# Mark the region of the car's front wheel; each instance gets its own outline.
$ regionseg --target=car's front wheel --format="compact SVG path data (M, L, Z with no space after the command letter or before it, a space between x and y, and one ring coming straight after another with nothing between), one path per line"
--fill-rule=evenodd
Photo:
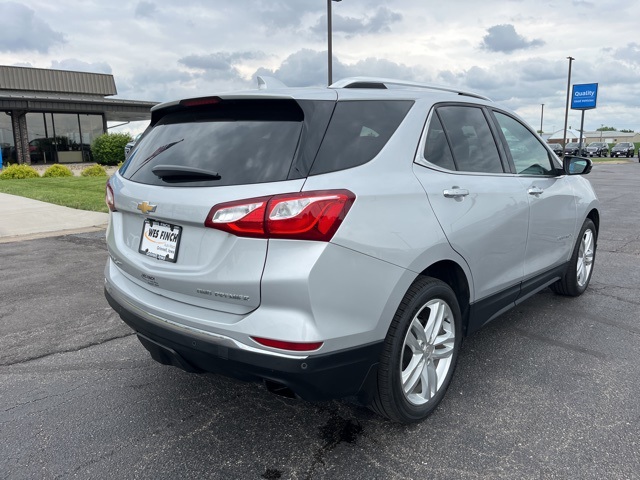
M579 296L585 291L590 281L593 270L595 258L597 242L597 232L594 224L592 220L586 219L582 227L567 269L563 277L555 283L551 285L551 289L557 294L569 296Z
M419 277L412 285L400 304L388 331L378 369L377 386L371 406L374 411L394 421L402 423L410 423L422 420L434 410L444 396L454 371L461 342L461 315L456 296L452 289L445 282L429 277Z

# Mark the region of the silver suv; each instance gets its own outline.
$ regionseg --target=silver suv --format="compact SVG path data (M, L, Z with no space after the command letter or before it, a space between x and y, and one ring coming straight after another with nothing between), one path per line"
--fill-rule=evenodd
M151 126L107 186L106 201L111 211L107 239L110 257L105 268L105 296L156 361L192 372L214 372L263 383L272 391L312 400L353 396L395 422L416 422L428 415L444 397L455 367L463 338L547 286L562 295L578 296L586 290L592 273L599 222L598 200L584 174L591 170L591 160L566 156L562 163L529 126L511 112L472 92L384 79L356 78L338 82L328 88L269 89L177 101L153 107Z

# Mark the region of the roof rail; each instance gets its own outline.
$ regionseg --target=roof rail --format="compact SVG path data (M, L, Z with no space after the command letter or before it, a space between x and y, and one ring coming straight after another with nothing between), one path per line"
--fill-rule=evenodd
M488 97L472 92L444 86L432 84L375 77L349 77L333 83L329 88L364 88L385 89L389 85L404 87L421 88L449 92L481 99L491 101Z

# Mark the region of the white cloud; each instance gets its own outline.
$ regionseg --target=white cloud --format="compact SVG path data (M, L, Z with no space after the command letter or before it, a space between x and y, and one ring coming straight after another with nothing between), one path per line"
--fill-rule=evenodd
M636 0L613 0L560 2L556 0L484 0L480 9L476 0L426 3L422 0L347 0L333 4L334 50L334 79L355 75L371 75L446 83L480 92L517 111L538 129L540 104L545 103L545 127L563 124L569 55L573 56L572 83L599 83L598 109L585 113L586 128L596 128L603 124L640 131L640 44L637 40ZM326 1L316 0L235 0L231 2L212 2L208 0L149 0L125 1L29 0L0 2L0 64L71 69L114 74L119 95L124 98L159 101L253 87L256 72L274 75L290 85L325 85L327 76L326 33ZM570 123L579 123L579 112L571 112Z
M527 40L524 37L517 33L514 26L509 24L490 26L487 35L483 36L482 48L495 52L511 53L517 50L527 49L544 45L544 41L539 39Z
M112 74L112 68L107 62L97 62L91 63L75 59L66 59L61 61L53 60L51 64L51 69L61 70L65 70L106 74Z
M9 52L16 52L35 51L46 54L53 45L65 42L62 33L53 30L45 20L32 9L22 4L13 2L0 3L0 47L0 51Z

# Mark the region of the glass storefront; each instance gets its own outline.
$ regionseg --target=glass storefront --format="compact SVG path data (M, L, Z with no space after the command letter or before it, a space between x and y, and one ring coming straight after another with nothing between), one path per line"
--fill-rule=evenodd
M2 163L6 166L10 162L15 163L15 149L11 117L5 112L0 112L0 154L2 159Z
M95 138L103 133L103 119L101 115L58 113L27 113L26 117L31 163L74 163L92 160L90 148L91 143Z
M81 146L83 153L83 157L84 161L93 161L93 159L90 148L92 143L96 138L104 133L103 117L99 115L80 114L79 118L81 137Z
M47 127L45 120L45 114L41 113L27 113L26 115L30 157L33 164L40 163L51 163L55 161L55 151L52 145L52 139L49 139Z

